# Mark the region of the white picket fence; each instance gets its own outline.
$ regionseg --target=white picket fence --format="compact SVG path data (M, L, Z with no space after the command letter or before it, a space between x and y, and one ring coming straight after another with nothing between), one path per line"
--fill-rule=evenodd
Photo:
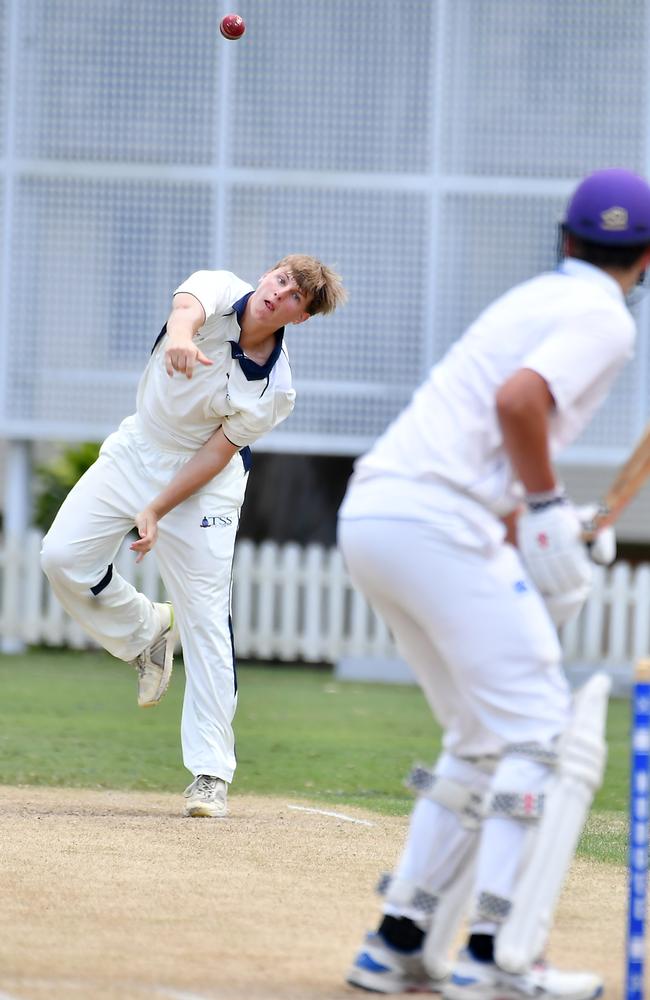
M236 546L233 588L233 623L238 656L266 660L336 663L344 657L395 659L394 647L385 627L351 586L337 549L267 542L257 545L242 539ZM650 564L633 567L621 561L608 570L598 567L594 591L579 618L563 630L562 639L567 663L622 665L650 653ZM39 568L40 534L31 530L24 538L0 542L0 636L37 644L82 648L94 645L81 628L64 613ZM153 552L137 567L132 554L125 547L115 562L120 572L153 599L165 598Z

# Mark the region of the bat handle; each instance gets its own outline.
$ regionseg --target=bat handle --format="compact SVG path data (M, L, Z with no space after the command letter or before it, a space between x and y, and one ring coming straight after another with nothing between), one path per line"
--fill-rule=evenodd
M611 510L605 505L600 505L591 519L583 524L582 540L588 544L593 541L598 532L609 525L613 519Z

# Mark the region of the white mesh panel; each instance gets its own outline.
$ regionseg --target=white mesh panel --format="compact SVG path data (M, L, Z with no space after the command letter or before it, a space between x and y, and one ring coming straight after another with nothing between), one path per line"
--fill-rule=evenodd
M383 397L376 395L359 395L355 393L332 393L328 395L305 393L300 396L290 420L284 421L273 434L285 437L313 434L316 426L326 435L337 435L343 438L350 437L350 427L361 437L375 437L379 429L383 430L409 400L411 394L399 389Z
M232 151L234 165L249 167L280 167L296 169L421 172L429 166L432 54L434 50L433 24L437 3L416 0L353 0L330 0L306 3L302 0L248 0L246 17L247 23L246 45L239 46L234 56Z
M50 178L21 178L15 190L15 223L12 259L14 278L11 291L11 349L7 358L7 414L13 420L77 422L87 427L87 436L133 410L134 386L157 334L168 315L173 290L198 261L211 259L211 190L197 184L96 181Z
M350 303L331 318L316 318L286 334L299 396L295 414L263 445L333 453L359 451L382 431L435 361L483 307L510 285L554 264L555 224L579 176L601 166L622 165L650 173L647 89L650 0L400 0L248 0L242 10L248 29L240 42L226 42L217 31L226 3L209 0L0 0L0 191L3 205L0 346L0 433L20 436L101 438L133 409L136 382L177 283L198 268L229 268L253 283L265 268L289 251L311 252L342 271ZM640 354L572 455L607 458L629 447L650 412L649 302L641 312Z
M645 81L649 42L645 32L646 4L643 0L593 3L580 0L501 0L495 3L472 0L455 0L447 5L446 77L442 153L447 172L538 177L571 177L599 167L623 165L633 169L642 167L645 145L640 121L648 114Z
M18 61L16 143L21 156L74 160L204 164L212 162L214 119L220 107L215 82L215 66L222 50L215 36L219 19L213 3L206 0L92 0L24 0L17 5L20 12L20 57ZM212 38L212 44L200 44L201 38Z
M556 229L562 214L564 200L521 195L463 193L449 195L442 200L439 222L440 251L436 279L436 307L434 323L436 354L440 356L485 306L515 283L529 279L541 271L552 269L557 265Z
M385 192L303 190L299 189L236 187L228 199L228 239L226 257L240 273L254 281L263 269L290 252L309 252L340 268L350 292L350 303L330 317L313 317L306 325L288 329L287 335L293 367L299 379L337 380L412 385L422 372L425 316L426 258L428 227L427 199L417 194Z
M552 236L555 223L561 218L565 199L545 198L522 195L457 195L446 197L441 214L441 240L445 249L439 262L437 286L437 307L434 325L436 350L440 357L484 307L514 284L556 266L557 260ZM584 433L576 450L593 445L609 448L625 446L633 441L639 429L639 373L631 363L621 372L609 398Z
M6 156L7 100L7 46L3 45L0 49L0 155ZM0 36L4 39L8 39L7 0L0 0Z

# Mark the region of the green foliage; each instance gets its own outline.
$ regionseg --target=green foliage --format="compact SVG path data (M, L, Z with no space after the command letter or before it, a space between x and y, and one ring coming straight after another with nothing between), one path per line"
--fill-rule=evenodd
M414 800L402 783L414 760L431 764L440 750L440 731L433 723L421 692L416 687L336 682L329 670L245 665L239 669L239 706L235 721L239 765L232 793L258 793L326 803L332 809L356 805L383 814L408 815ZM158 708L142 711L135 704L135 674L128 666L103 653L35 650L24 656L0 656L0 784L32 784L180 792L191 778L181 764L179 730L183 685L182 661L175 670L170 690ZM613 700L608 717L609 758L604 784L597 797L579 849L584 856L621 864L625 863L629 758L629 702Z
M34 523L44 531L47 531L64 499L78 480L97 459L100 445L96 443L84 443L68 447L57 457L51 461L36 468L37 484L37 493L35 501Z

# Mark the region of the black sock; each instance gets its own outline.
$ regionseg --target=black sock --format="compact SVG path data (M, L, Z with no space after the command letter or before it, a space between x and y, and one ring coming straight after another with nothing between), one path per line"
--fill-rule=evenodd
M404 917L396 917L385 915L377 931L385 940L389 944L397 950L408 952L417 950L421 947L425 934L411 919Z
M492 935L476 933L470 935L468 943L468 950L471 956L476 960L482 962L494 962L494 939Z

